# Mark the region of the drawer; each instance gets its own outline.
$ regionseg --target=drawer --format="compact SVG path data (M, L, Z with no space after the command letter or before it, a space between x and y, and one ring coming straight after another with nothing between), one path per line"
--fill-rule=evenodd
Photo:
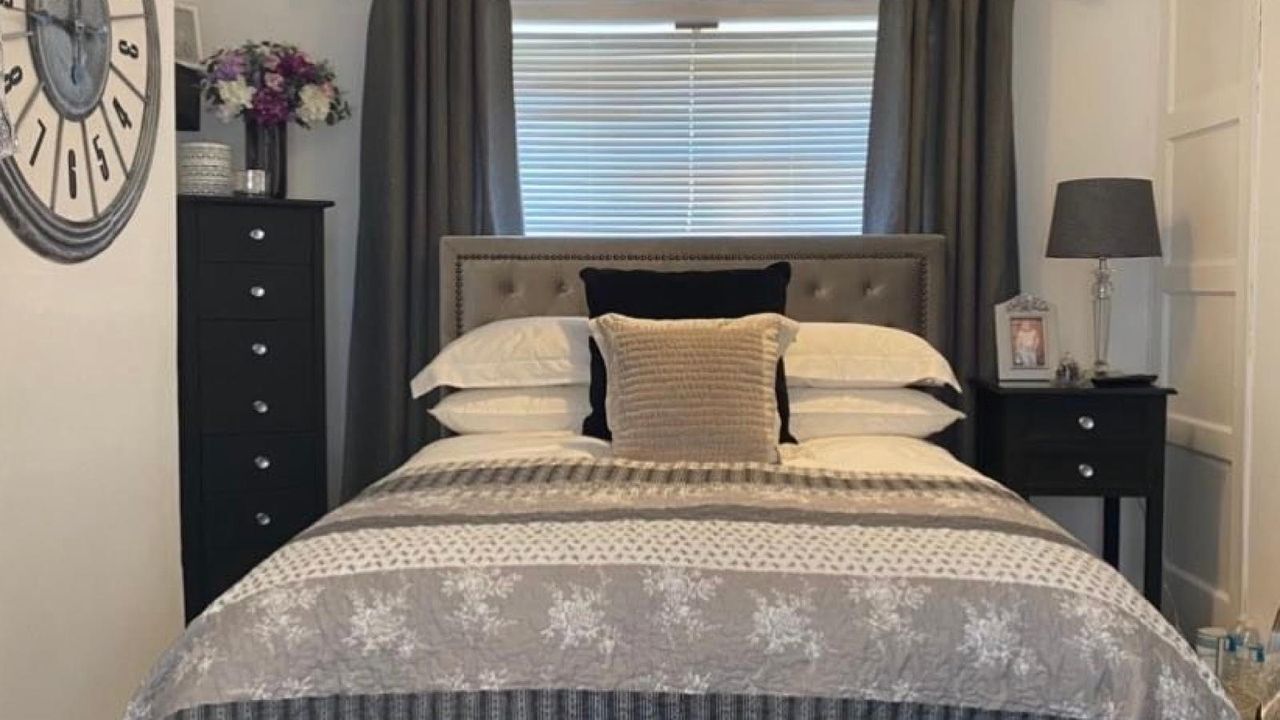
M1149 463L1153 462L1152 454L1146 446L1140 445L1099 448L1083 446L1072 448L1030 448L1018 459L1021 466L1014 476L1022 480L1010 483L1011 489L1024 494L1099 495L1106 491L1140 494L1146 489L1146 481L1150 474Z
M1013 419L1022 430L1023 437L1029 440L1083 441L1112 440L1119 438L1146 438L1149 434L1148 423L1153 400L1149 398L1088 398L1057 397L1018 400L1019 411Z
M200 374L206 380L222 381L250 377L263 377L282 381L292 376L309 377L318 359L313 345L311 324L300 321L207 321L201 324L198 361Z
M198 221L199 233L199 257L202 262L248 262L259 263L308 264L312 261L313 213L304 209L248 206L207 206L199 209Z
M281 379L264 376L235 377L231 376L213 376L202 378L201 397L202 432L211 433L308 432L318 429L315 411L319 400L309 373L301 373Z
M205 493L236 492L251 492L296 487L315 488L320 482L317 454L319 444L315 435L272 435L268 436L223 436L205 437L202 442L202 468Z
M307 319L313 311L313 301L311 268L300 266L232 264L206 264L199 267L199 307L202 318L214 319Z
M207 569L208 595L206 603L211 602L241 579L277 549L277 545L251 545L216 548L212 548L207 551Z
M318 490L314 488L292 490L214 494L207 496L205 507L205 529L207 545L211 548L221 548L239 546L279 546L316 521L323 513Z

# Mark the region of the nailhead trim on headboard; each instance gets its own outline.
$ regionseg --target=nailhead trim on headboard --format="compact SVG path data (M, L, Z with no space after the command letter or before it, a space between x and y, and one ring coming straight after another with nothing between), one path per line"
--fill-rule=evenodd
M914 260L920 282L921 294L916 309L919 334L929 337L934 329L929 326L928 309L933 299L930 295L930 268L926 257L917 253L897 253L799 254L778 252L753 254L635 254L601 253L574 254L516 253L481 253L457 255L453 268L456 286L453 299L455 323L454 336L461 336L464 328L464 263L478 261L513 261L530 262L549 261L553 262L574 261L607 262L755 262L847 260Z

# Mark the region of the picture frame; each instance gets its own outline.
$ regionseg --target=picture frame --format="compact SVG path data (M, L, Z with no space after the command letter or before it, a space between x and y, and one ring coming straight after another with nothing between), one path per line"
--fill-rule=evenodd
M199 14L198 8L188 3L177 2L174 6L174 45L175 61L178 65L197 70L201 69L204 56L201 40Z
M1033 295L1022 294L994 307L999 381L1025 381L1029 382L1052 381L1058 364L1059 351L1055 310L1049 302Z

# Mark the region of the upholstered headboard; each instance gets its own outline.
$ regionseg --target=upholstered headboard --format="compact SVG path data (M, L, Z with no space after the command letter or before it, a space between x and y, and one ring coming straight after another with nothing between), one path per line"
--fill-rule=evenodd
M789 261L793 268L788 298L788 315L796 320L859 322L897 327L917 333L942 350L948 337L943 315L947 272L943 238L929 235L887 236L699 237L592 238L584 237L445 237L441 243L440 312L440 346L469 330L495 320L536 315L574 316L587 314L579 270L588 266L674 270L689 270L763 266L773 261Z

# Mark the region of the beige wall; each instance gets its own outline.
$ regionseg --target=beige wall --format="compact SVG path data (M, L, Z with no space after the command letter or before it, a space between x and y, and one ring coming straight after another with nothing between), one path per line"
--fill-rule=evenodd
M34 255L0 223L0 717L16 720L117 719L146 669L181 628L176 418L173 144L169 90L165 89L160 136L150 184L130 226L101 257L83 264L63 267ZM171 1L158 1L166 59L170 53Z
M1060 180L1091 176L1154 177L1157 171L1156 139L1159 99L1159 0L1094 0L1090 2L1040 1L1018 2L1015 12L1014 93L1017 146L1021 270L1024 290L1044 296L1057 306L1061 345L1084 364L1094 359L1089 292L1091 263L1083 260L1048 260L1044 256L1056 185ZM1149 260L1115 260L1117 295L1114 301L1111 357L1113 366L1134 371L1154 369L1157 316L1153 300L1157 261ZM1101 502L1094 499L1037 499L1035 503L1096 549L1101 547ZM1122 566L1127 576L1140 584L1142 562L1141 509L1133 500L1123 503Z
M345 424L345 396L359 206L360 124L362 105L366 35L370 0L190 0L199 8L205 54L220 48L266 38L298 45L315 56L332 61L341 87L348 92L354 117L340 125L307 131L295 127L290 129L290 193L291 197L330 199L337 204L326 217L327 406L331 497L336 497ZM238 166L243 164L243 123L221 124L212 113L205 113L200 133L180 133L179 141L207 140L232 144Z

